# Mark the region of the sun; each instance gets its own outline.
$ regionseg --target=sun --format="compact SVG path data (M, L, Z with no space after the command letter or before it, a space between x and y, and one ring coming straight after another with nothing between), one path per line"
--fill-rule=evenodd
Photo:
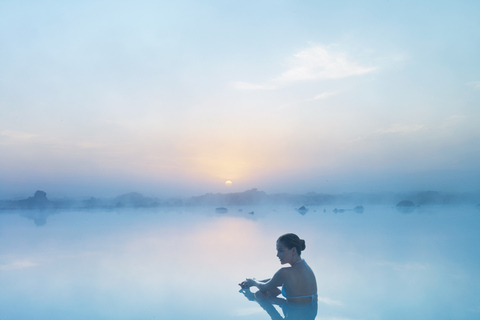
M232 185L232 181L228 180L226 181L225 182L225 186L230 187Z

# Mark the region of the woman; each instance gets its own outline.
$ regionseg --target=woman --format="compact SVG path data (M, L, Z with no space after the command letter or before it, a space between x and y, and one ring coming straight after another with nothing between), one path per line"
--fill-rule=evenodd
M317 312L317 288L315 275L312 270L301 257L301 253L305 248L305 241L301 239L294 233L285 234L278 238L276 245L277 249L277 256L280 260L280 264L289 264L291 267L282 268L277 271L271 279L259 281L254 278L248 278L239 285L244 289L256 286L258 290L255 295L258 300L262 300L277 297L281 292L287 302L281 306L285 315L285 319L314 319Z

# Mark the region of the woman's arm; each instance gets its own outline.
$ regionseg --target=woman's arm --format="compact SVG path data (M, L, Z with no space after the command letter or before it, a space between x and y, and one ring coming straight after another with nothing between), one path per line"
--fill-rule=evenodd
M257 280L254 278L247 278L246 280L238 284L240 285L242 289L246 289L252 287L252 286L256 286L255 282L261 283L265 283L272 279L258 280Z
M254 278L248 278L243 282L239 285L243 288L248 288L252 286L255 286L262 292L272 291L278 287L282 286L284 281L283 280L283 269L279 269L271 279L261 280L262 281L257 280Z

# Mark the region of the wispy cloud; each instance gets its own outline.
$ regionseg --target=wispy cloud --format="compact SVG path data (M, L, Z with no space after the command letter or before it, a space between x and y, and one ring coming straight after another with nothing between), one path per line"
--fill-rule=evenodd
M303 50L294 55L290 68L274 80L285 83L309 80L332 79L341 78L365 74L373 71L377 68L371 67L365 67L360 65L356 62L347 57L345 53L338 53L331 51L325 47L319 45Z
M278 76L271 79L263 83L236 82L232 83L234 87L241 90L271 90L283 86L299 82L306 81L344 78L348 77L361 75L369 73L377 69L376 67L369 67L361 65L349 57L344 53L335 52L327 47L316 45L294 54L289 61L287 70Z
M325 92L315 96L315 97L309 99L303 100L306 102L314 101L319 100L323 100L335 95L336 95L340 92L338 91L333 91L329 92Z
M16 142L26 141L30 140L35 137L35 135L30 133L15 131L6 130L2 130L1 132L0 130L0 145L3 141L3 143Z
M0 270L2 271L6 271L11 270L22 269L37 266L37 264L29 260L18 260L8 263L0 263Z
M475 81L467 83L467 85L472 87L476 89L480 89L480 81Z
M423 124L393 124L388 127L372 131L364 135L360 135L352 139L348 140L349 143L358 143L362 141L365 141L373 139L377 139L383 137L390 137L393 135L401 136L405 136L428 129L429 127Z
M380 129L376 132L381 134L388 133L399 133L404 134L416 132L421 130L425 130L426 126L422 124L413 124L409 125L401 124L394 124L389 127L385 129Z
M325 92L317 95L312 98L305 99L297 101L294 103L293 103L282 105L278 108L280 109L285 109L295 107L297 107L303 103L306 103L314 101L324 100L332 96L336 95L341 91L332 91L330 92Z

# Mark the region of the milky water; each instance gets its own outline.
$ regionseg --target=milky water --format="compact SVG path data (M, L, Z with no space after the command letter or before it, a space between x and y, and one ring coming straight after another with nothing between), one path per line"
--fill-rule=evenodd
M0 319L230 319L269 320L269 315L255 302L249 301L239 290L238 283L246 277L268 278L281 266L276 256L275 241L282 233L293 232L306 240L307 247L302 256L316 273L319 291L318 319L480 319L480 232L480 211L474 207L423 207L404 214L389 206L366 206L363 214L350 211L335 214L332 207L310 207L304 216L289 207L229 207L229 213L219 214L212 207L160 209L124 209L116 211L0 212Z

